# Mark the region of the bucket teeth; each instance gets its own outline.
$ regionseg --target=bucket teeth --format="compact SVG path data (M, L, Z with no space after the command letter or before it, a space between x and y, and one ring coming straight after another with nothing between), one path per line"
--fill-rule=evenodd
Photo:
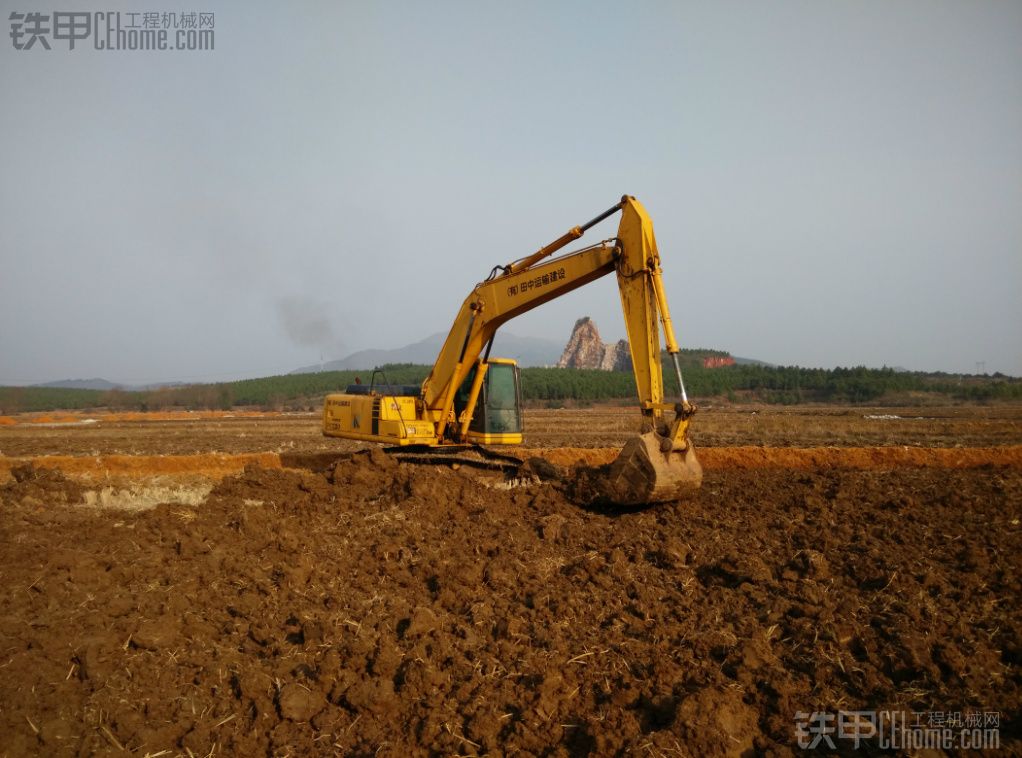
M682 499L694 495L701 486L702 470L692 446L683 451L662 452L664 438L652 431L630 439L610 467L604 485L605 495L616 504L634 506Z

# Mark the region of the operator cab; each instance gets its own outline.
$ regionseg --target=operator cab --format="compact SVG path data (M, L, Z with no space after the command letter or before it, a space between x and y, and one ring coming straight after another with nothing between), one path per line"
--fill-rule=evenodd
M491 445L521 444L523 439L523 425L521 409L520 374L516 361L509 359L493 358L486 361L486 372L468 430L468 442ZM469 403L472 387L479 364L473 367L456 394L455 401L455 412L458 417Z

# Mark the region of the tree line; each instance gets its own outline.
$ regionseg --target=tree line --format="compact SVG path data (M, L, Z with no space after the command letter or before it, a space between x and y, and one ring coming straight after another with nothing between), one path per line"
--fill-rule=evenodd
M825 369L755 365L739 365L714 368L690 365L682 369L688 395L698 397L724 397L730 400L753 400L767 403L790 404L809 402L838 403L866 403L909 393L925 393L957 400L980 401L1022 399L1022 380L1003 376L964 376L897 371L889 368L874 369L862 367ZM565 400L588 401L634 397L636 392L632 373L554 369L524 369L522 373L523 396L531 400ZM672 364L665 362L663 368L665 395L677 396L678 388Z
M984 376L896 371L889 368L874 369L862 367L824 369L751 365L704 368L694 355L687 355L683 371L689 397L721 397L735 402L746 401L783 404L811 402L836 403L867 403L918 395L962 401L1022 400L1022 379L1000 375ZM0 414L68 409L107 408L118 410L228 409L239 406L269 409L319 408L323 395L343 390L358 379L367 384L374 380L373 371L336 371L304 374L294 374L228 382L170 387L144 391L96 390L32 387L0 387ZM523 398L528 401L547 402L569 401L587 403L636 397L635 384L632 372L546 368L526 368L521 371ZM420 385L430 371L429 365L393 364L382 367L375 376L376 383ZM676 398L678 391L672 362L664 360L665 395Z

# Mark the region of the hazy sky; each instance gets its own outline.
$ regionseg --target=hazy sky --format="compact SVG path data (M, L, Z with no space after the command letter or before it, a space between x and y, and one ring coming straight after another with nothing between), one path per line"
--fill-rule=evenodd
M896 366L918 369L1022 373L1022 3L1014 2L482 2L200 3L190 10L215 13L215 51L97 51L91 40L16 51L10 37L10 12L51 11L45 4L0 0L0 151L0 384L99 376L116 381L211 380L276 373L369 347L396 347L447 329L466 293L496 265L526 255L630 193L643 201L655 222L669 300L683 346L718 348L779 364ZM607 340L624 334L612 276L509 323L508 332L566 340L576 317L592 315ZM104 3L54 5L84 11L179 11L178 6ZM584 243L614 235L616 219L590 231Z

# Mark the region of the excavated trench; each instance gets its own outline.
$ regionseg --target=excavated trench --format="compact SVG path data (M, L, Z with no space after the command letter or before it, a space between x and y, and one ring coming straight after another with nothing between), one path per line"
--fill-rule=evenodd
M267 469L289 469L325 471L345 455L334 453L260 453L205 453L186 455L0 456L0 484L10 481L14 468L26 466L60 472L65 477L110 491L120 488L168 488L179 485L184 493L190 485L209 491L213 483L253 465ZM955 469L989 467L1022 468L1022 446L951 448L894 446L785 448L741 446L698 449L698 457L705 470L787 469L800 471L859 470L911 468ZM540 457L555 466L570 469L581 466L596 468L610 464L618 456L619 448L585 448L575 447L541 448L518 447L506 450L523 461Z

